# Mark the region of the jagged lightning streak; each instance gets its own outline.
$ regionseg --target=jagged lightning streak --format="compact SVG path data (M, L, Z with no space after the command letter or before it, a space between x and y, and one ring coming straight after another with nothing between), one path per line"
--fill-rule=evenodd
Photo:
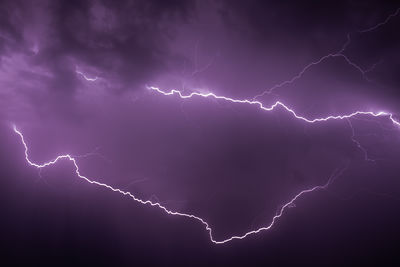
M158 202L155 202L151 200L143 200L138 198L131 193L91 179L80 173L79 165L76 158L68 154L58 156L52 160L41 164L33 162L29 157L27 143L26 145L25 139L21 131L20 132L14 124L13 128L14 132L18 134L24 147L25 159L28 164L40 170L41 169L55 164L63 159L71 161L75 168L75 172L77 176L88 183L100 186L129 197L141 204L158 208L170 215L174 215L189 218L200 222L205 228L209 235L211 241L216 244L223 244L235 240L240 240L252 235L271 229L280 217L284 214L285 210L293 206L296 200L308 193L327 188L333 180L341 174L345 170L343 170L337 174L332 174L324 185L318 185L301 191L297 194L285 204L281 206L268 225L257 229L249 231L242 235L236 235L223 240L216 240L213 238L212 229L204 219L194 215L170 210Z
M277 84L257 95L252 99L254 100L267 94L272 94L274 90L285 86L293 83L297 80L301 78L311 67L318 65L324 61L331 58L342 58L349 65L354 68L361 73L363 77L366 81L370 81L366 74L372 70L378 63L373 64L371 67L366 70L364 70L358 65L349 59L344 53L351 40L349 32L347 35L347 40L344 44L339 51L325 55L319 59L308 64L296 75L290 79ZM383 21L369 28L363 30L359 30L358 33L362 33L361 34L373 31L382 26L388 23L392 18L397 16L400 12L400 7L395 12L391 14Z
M347 40L344 44L339 51L326 55L317 60L312 62L308 64L296 75L290 79L277 84L257 95L253 97L253 101L254 100L267 94L272 94L274 90L285 86L293 83L297 80L301 78L309 69L331 58L341 58L349 65L357 70L363 77L366 81L370 81L366 74L373 68L375 64L368 70L363 70L362 68L352 61L344 53L345 50L350 43L351 39L349 33L347 36Z
M87 81L93 82L98 80L100 78L96 76L97 77L92 78L88 76L84 73L78 70L75 71L75 72L80 75Z
M355 131L352 123L350 119L348 118L346 119L348 123L351 130L352 136L351 134L351 139L356 145L363 153L364 154L364 158L366 161L375 162L375 160L369 158L368 153L367 151L355 137Z
M264 106L262 102L256 100L240 99L235 99L228 97L223 96L219 96L215 94L210 92L206 93L193 92L187 95L181 94L183 93L177 90L164 91L157 87L151 86L147 86L147 89L154 91L166 96L176 95L183 99L191 98L197 96L207 98L211 98L218 99L234 103L253 105L257 106L261 109L267 111L273 111L276 107L281 107L291 114L297 119L304 121L308 123L322 122L330 120L338 120L347 119L355 116L362 115L367 115L375 117L380 117L385 116L389 118L395 126L400 126L400 122L394 119L394 115L392 113L381 111L377 112L369 111L356 111L352 113L343 115L332 115L325 117L310 119L303 116L298 115L294 110L290 108L280 101L276 101L273 105L269 106Z
M397 16L400 12L400 8L398 8L395 12L389 15L384 21L379 23L374 26L373 27L358 31L361 33L369 32L374 30L384 25L389 22L392 18Z

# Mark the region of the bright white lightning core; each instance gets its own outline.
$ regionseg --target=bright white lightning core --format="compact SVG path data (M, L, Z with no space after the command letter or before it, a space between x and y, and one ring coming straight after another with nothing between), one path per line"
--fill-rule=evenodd
M223 240L215 240L212 233L212 229L205 220L195 215L170 210L161 204L150 200L143 200L138 198L131 193L130 192L119 189L107 184L95 181L80 173L79 166L76 158L68 154L58 156L52 160L41 164L33 162L29 157L28 148L23 135L14 125L13 129L16 134L18 134L24 147L25 159L28 164L39 169L45 168L54 164L61 160L70 160L74 166L76 175L81 179L91 184L97 185L126 196L141 204L158 208L167 214L184 217L200 222L205 227L211 241L216 244L223 244L238 239L238 240L243 239L251 235L266 231L272 228L276 223L279 218L283 215L286 210L294 205L295 201L304 195L319 190L324 189L329 186L330 183L344 171L336 172L329 177L327 183L303 190L297 194L285 204L281 206L268 225L259 228L254 230L251 230L242 235L235 235Z
M310 119L303 116L298 115L295 111L287 106L283 103L279 101L270 106L264 106L262 102L255 100L239 99L235 99L228 97L223 96L219 96L213 93L205 93L193 92L187 95L182 94L180 91L176 90L164 91L157 87L147 86L147 89L155 91L163 95L167 96L176 95L183 99L191 98L196 96L201 97L218 99L234 103L246 104L250 105L254 105L263 110L268 111L273 111L276 107L281 107L291 114L297 119L304 121L308 123L324 122L330 120L341 120L351 118L360 115L367 115L375 117L380 117L385 116L389 118L394 125L400 126L400 122L394 119L394 115L391 113L382 111L378 112L366 111L356 111L352 113L348 114L340 115L332 115L325 117Z

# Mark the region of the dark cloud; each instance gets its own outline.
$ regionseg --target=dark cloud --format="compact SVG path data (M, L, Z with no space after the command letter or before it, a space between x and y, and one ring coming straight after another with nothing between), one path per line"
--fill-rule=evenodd
M2 5L2 19L3 51L6 46L18 53L22 53L32 49L35 57L27 59L30 65L45 66L52 76L48 81L44 81L51 90L72 91L78 86L75 70L79 69L91 68L93 75L101 75L111 82L116 81L115 87L119 89L133 88L137 85L141 85L154 74L166 69L166 63L169 59L169 52L166 44L169 39L173 37L175 23L186 20L193 7L193 3L189 1L84 1L40 1L35 4L31 3L10 1Z
M98 86L107 89L108 93L120 93L128 90L133 91L144 88L144 84L159 74L168 70L168 63L174 58L168 46L170 40L174 38L176 26L188 19L195 6L193 1L43 1L33 3L24 1L3 1L0 7L1 16L0 31L0 54L3 73L2 78L14 92L32 103L34 112L39 112L40 116L47 114L58 113L67 115L76 113L75 118L79 117L79 109L76 105L77 90L85 86L84 81L77 71L102 79Z
M240 30L245 31L258 41L270 42L295 41L297 45L327 45L339 37L341 42L347 33L356 31L373 26L385 19L391 13L396 10L397 6L395 2L391 3L387 1L383 4L379 4L381 1L351 1L347 0L333 1L318 1L310 0L297 2L251 0L244 3L236 1L222 1L222 6L220 11L226 20L230 25L235 25Z

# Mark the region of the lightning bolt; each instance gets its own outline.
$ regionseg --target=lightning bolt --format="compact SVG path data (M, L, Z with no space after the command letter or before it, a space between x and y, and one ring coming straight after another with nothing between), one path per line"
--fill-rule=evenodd
M400 8L398 8L395 12L389 15L384 21L379 23L374 26L373 27L358 31L361 33L363 33L373 31L378 28L388 23L393 17L397 16L400 12Z
M100 78L96 76L97 77L92 78L88 76L82 72L78 70L75 71L75 72L80 75L87 81L93 82L98 80Z
M308 64L296 75L290 79L277 84L257 95L252 99L254 100L267 94L272 94L274 90L285 86L293 83L297 80L301 78L309 69L331 58L341 58L349 65L354 68L359 72L360 72L364 79L369 82L370 81L366 74L371 70L364 70L359 66L355 63L350 60L344 53L345 50L351 41L350 34L347 35L347 40L339 51L324 56L319 59ZM377 64L374 64L371 69Z
M364 158L366 161L375 162L375 160L371 159L368 157L368 153L367 151L361 144L356 138L355 140L355 131L352 123L350 119L346 118L348 119L346 119L350 127L352 135L351 134L351 139L356 145L363 153L364 154Z
M301 78L304 74L306 72L312 67L318 65L323 62L331 58L341 58L349 65L354 68L361 73L363 77L366 81L370 82L370 80L366 74L372 70L378 63L373 64L368 70L364 70L359 66L348 58L344 53L347 47L351 43L350 32L347 35L347 40L344 44L339 51L324 56L319 59L308 64L296 75L290 79L277 84L257 95L252 99L254 100L267 94L272 94L274 90L285 86L293 83L297 80ZM361 34L373 31L382 26L388 23L392 18L397 16L400 12L400 7L395 12L391 14L383 21L370 28L358 31Z
M383 111L376 112L370 111L356 111L352 113L348 114L340 115L331 115L326 117L316 118L310 119L303 116L299 115L292 109L280 101L276 101L273 105L269 106L264 106L262 102L256 100L240 99L235 99L228 97L224 96L220 96L210 92L208 93L193 92L189 94L185 95L181 92L177 90L164 91L157 87L151 86L147 86L147 89L151 90L166 96L176 95L183 99L186 99L194 97L212 98L226 101L234 103L246 104L251 105L257 106L261 109L267 111L272 111L276 109L274 108L280 107L284 109L291 114L297 119L310 123L323 122L331 120L341 120L351 118L360 115L367 115L375 117L380 117L385 116L389 118L395 126L400 126L400 122L394 119L394 115L391 113Z
M344 170L337 172L336 171L331 175L326 183L322 185L318 185L308 189L302 190L291 199L278 210L268 225L257 229L249 231L242 235L235 235L223 240L217 240L213 238L212 229L205 220L195 215L170 210L158 202L150 200L143 200L135 196L131 193L104 183L99 182L89 178L81 173L76 158L68 154L58 156L54 159L40 164L34 162L29 158L28 149L25 139L21 131L20 132L14 124L13 129L20 138L24 148L25 158L26 162L31 166L40 170L43 168L53 165L62 160L69 160L74 166L76 175L81 179L88 183L106 188L112 191L129 197L140 204L152 207L158 208L169 215L180 216L200 222L208 233L211 242L215 244L223 244L235 240L240 240L252 235L269 230L275 225L277 221L284 213L287 209L293 207L295 202L304 195L313 192L327 188L335 178L342 174Z

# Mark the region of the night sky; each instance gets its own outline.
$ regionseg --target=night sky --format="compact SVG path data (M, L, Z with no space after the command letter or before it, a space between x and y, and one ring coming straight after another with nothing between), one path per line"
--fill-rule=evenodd
M195 0L79 1L44 0L32 1L0 0L0 246L0 265L47 266L132 266L155 265L169 266L242 265L285 266L362 265L399 266L400 216L400 4L395 2L350 0L328 1ZM23 140L29 149L25 155Z

